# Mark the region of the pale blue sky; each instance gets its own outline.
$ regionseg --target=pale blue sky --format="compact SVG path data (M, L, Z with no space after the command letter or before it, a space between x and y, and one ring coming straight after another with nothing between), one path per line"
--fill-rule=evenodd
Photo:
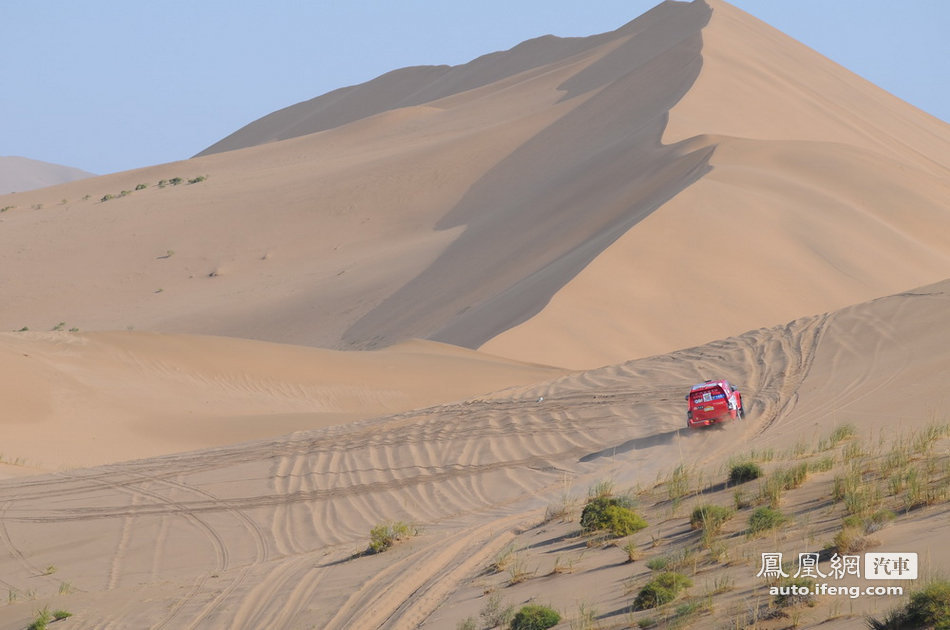
M582 36L616 29L657 4L657 0L485 0L463 3L427 0L270 0L263 2L231 0L0 0L0 30L3 36L0 71L0 155L17 155L107 173L187 158L262 115L337 88L362 82L395 68L425 64L459 64L539 35ZM950 118L950 0L794 0L735 0L731 2L918 107L946 121Z

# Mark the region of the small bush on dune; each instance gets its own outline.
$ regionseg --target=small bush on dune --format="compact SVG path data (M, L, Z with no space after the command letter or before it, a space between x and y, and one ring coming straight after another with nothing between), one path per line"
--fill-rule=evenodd
M850 424L845 424L837 427L833 430L828 439L832 447L843 441L850 439L856 436L857 432L854 426Z
M832 544L833 548L840 554L851 554L862 551L870 546L870 541L863 533L862 529L854 526L844 525L840 531L834 536Z
M752 535L769 530L773 529L787 522L788 518L778 510L764 506L756 509L750 516L749 521L749 534Z
M761 468L757 463L750 461L737 463L730 468L729 479L729 483L733 485L747 482L761 477L763 473Z
M933 628L937 630L950 630L950 581L944 580L937 580L927 585L923 589L912 594L908 603L905 607L890 612L881 620L868 618L868 626L874 630L902 630L906 628Z
M546 606L538 605L526 605L519 610L514 616L510 625L511 630L545 630L554 626L560 622L560 614L556 611Z
M414 536L418 534L418 530L414 527L402 521L392 522L380 523L370 530L370 539L369 552L374 553L380 553L390 548L397 542Z
M690 524L693 529L702 529L707 532L712 533L717 533L728 519L732 517L733 511L727 508L720 506L711 504L707 504L696 507L693 511L690 517Z
M810 606L814 606L816 601L816 596L814 595L815 583L813 579L805 577L797 578L786 578L779 583L779 588L785 590L785 594L779 594L775 596L774 601L775 605L781 608L794 606L802 604Z
M479 613L484 625L489 628L506 625L510 622L514 614L514 607L503 600L499 593L495 592L489 594L486 602Z
M692 581L684 575L674 572L666 572L658 575L647 583L640 591L633 604L634 610L644 610L657 607L674 600L682 590L692 586Z
M626 497L599 496L588 501L582 512L581 519L581 525L585 532L591 532L605 530L618 537L630 535L648 526L646 521L632 509L632 500Z

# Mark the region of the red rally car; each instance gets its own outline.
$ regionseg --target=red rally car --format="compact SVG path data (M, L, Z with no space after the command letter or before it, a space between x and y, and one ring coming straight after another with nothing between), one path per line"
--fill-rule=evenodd
M741 419L745 416L740 392L726 380L708 380L692 387L686 398L688 403L687 420L687 427L692 428L703 427L722 422L728 419Z

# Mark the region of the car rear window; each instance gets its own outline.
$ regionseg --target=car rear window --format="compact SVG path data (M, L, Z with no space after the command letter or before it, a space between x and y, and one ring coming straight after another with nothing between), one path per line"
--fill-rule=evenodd
M719 386L715 386L702 390L692 392L690 398L695 403L702 403L711 402L717 400L725 399L726 397L723 391Z

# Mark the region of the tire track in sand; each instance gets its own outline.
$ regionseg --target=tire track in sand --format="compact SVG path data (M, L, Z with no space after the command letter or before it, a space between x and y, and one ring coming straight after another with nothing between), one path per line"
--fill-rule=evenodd
M325 626L324 630L371 629L384 628L399 629L417 627L457 585L462 578L487 562L489 558L515 536L507 529L525 520L525 515L518 514L466 529L446 539L442 538L392 563L366 581L349 597Z

